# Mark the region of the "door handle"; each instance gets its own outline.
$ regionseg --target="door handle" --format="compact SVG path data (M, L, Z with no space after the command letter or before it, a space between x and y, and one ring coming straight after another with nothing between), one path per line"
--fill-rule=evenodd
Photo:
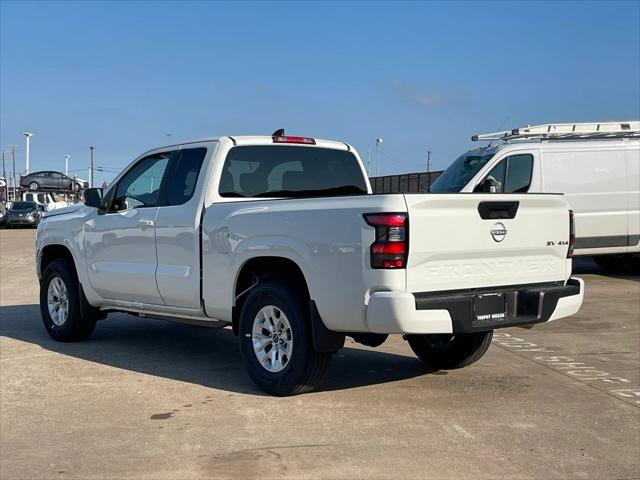
M154 226L154 221L152 220L148 220L144 219L138 221L138 226L143 230Z

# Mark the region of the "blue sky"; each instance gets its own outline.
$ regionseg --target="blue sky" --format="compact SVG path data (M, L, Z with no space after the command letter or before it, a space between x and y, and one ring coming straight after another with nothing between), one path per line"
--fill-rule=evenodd
M497 129L508 114L507 128L536 123L640 118L640 1L535 3L433 2L214 3L210 2L21 2L0 1L0 144L18 143L19 170L24 164L24 130L33 131L31 169L63 168L65 154L71 154L70 169L86 168L89 144L96 146L96 165L120 169L141 152L167 142L167 132L175 139L232 134L269 134L282 126L290 133L349 141L365 156L377 136L383 137L381 174L424 170L427 149L433 151L433 168L443 168L471 145L470 134ZM99 181L112 179L113 173L98 174Z

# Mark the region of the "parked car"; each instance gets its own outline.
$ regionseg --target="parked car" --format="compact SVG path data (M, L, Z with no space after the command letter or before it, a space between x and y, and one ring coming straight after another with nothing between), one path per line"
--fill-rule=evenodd
M239 339L241 354L253 381L266 392L283 396L312 390L323 380L332 354L344 346L345 335L371 347L381 345L389 334L404 334L415 354L431 369L461 368L477 361L489 348L494 329L551 321L577 313L583 301L583 280L571 276L573 240L572 216L563 195L509 194L488 198L483 194L406 194L372 195L365 169L354 147L341 142L286 136L280 131L269 137L223 137L154 149L137 158L105 191L96 188L85 191L85 203L48 213L39 228L36 243L37 270L41 285L40 306L44 325L51 337L64 342L89 338L97 320L114 311L212 327L230 326Z
M24 226L37 227L41 219L41 208L34 202L19 201L15 202L12 202L10 207L5 214L5 224L7 227L18 226Z
M76 181L80 188L81 189L85 189L89 188L89 182L79 177L74 177Z
M525 127L504 132L476 135L472 139L478 141L486 140L500 143L469 151L459 157L430 187L430 192L538 193L563 193L575 213L576 231L575 255L590 255L603 267L618 268L640 254L640 121L628 122L611 122L595 124L553 124Z
M27 188L30 190L35 191L48 189L49 190L74 191L84 188L84 186L78 182L74 183L74 179L56 171L37 171L20 177L20 186Z
M5 225L6 213L6 209L3 203L1 201L0 203L0 226L4 226Z
M59 201L55 199L52 193L48 192L24 192L22 195L22 200L25 201L35 202L43 211L50 211L54 210L58 208L62 208L66 207L70 205L70 203L65 201Z

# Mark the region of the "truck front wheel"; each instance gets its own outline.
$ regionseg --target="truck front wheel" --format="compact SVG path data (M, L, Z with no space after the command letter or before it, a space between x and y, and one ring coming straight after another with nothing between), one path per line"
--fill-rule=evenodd
M472 364L479 360L487 351L491 343L493 331L463 334L411 335L406 335L410 346L416 355L429 369L436 370L461 368Z
M96 318L88 313L84 315L81 306L82 299L79 282L73 264L67 259L55 259L47 266L43 273L40 294L40 304L41 314L45 328L51 337L56 340L66 342L81 341L89 337L95 328Z
M318 352L314 350L308 308L302 300L303 296L293 288L282 283L269 282L258 285L251 291L243 306L239 324L240 344L243 361L252 379L261 390L274 395L285 396L309 392L319 385L324 378L330 362L331 354Z

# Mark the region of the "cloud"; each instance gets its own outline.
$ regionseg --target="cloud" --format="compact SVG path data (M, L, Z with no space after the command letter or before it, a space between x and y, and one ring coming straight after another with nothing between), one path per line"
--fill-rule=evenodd
M454 107L458 107L467 103L467 97L466 93L463 89L455 87L447 87L443 88L437 87L424 87L398 82L393 82L391 86L395 93L411 103L422 108L432 110Z

